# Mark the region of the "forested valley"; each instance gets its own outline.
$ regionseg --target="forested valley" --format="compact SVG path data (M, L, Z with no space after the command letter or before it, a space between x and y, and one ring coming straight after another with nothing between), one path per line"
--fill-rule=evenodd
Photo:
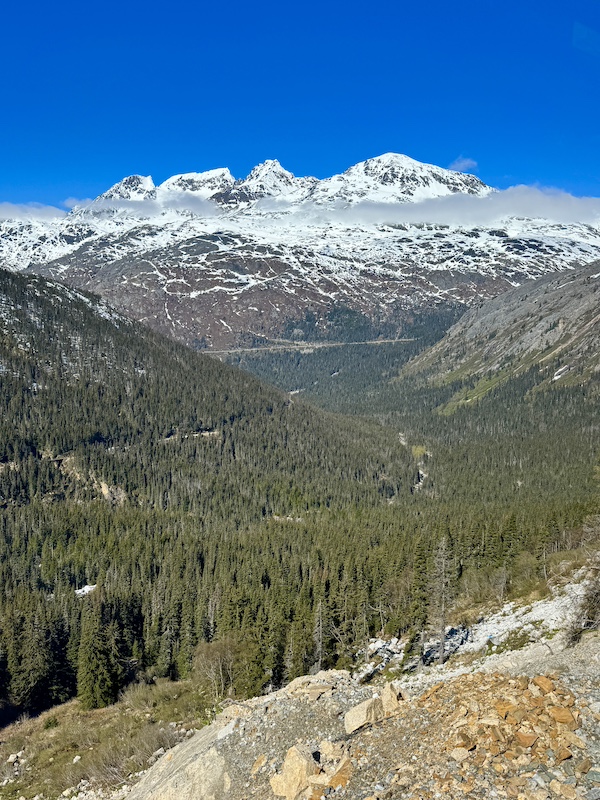
M225 648L231 658L226 687L240 696L259 693L318 667L346 667L369 636L383 631L413 639L436 618L436 571L443 554L448 597L498 601L545 578L560 552L578 547L591 535L583 520L600 510L594 472L598 453L597 382L542 389L540 371L529 370L497 386L471 404L455 402L464 382L432 383L426 374L403 374L404 364L430 341L322 348L309 353L263 353L236 357L239 365L278 386L277 390L249 374L192 351L125 319L96 298L39 278L2 272L0 276L0 530L0 701L4 718L36 712L77 695L87 709L112 703L130 682L189 676L198 660Z

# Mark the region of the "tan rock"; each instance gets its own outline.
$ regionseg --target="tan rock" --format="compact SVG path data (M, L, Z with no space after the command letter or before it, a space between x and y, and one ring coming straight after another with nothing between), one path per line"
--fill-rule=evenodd
M402 695L400 691L395 688L392 682L387 682L384 687L381 693L381 699L385 716L386 715L393 715L400 709L400 699L402 699Z
M550 782L549 787L552 792L557 795L561 795L561 785L559 781L555 779Z
M461 763L469 758L469 750L464 747L457 747L452 750L449 756L459 763Z
M555 722L557 722L569 725L575 722L574 716L569 709L558 706L551 706L547 709L549 714Z
M266 755L262 754L255 761L251 770L251 775L256 775L263 766L267 763L267 759Z
M497 726L500 719L496 716L493 716L488 714L480 719L479 722L481 725L492 726Z
M271 777L270 784L274 794L279 797L284 797L288 800L296 800L300 793L309 786L309 778L320 773L320 767L314 760L311 753L307 748L300 746L293 746L287 752L281 772Z
M536 734L521 730L518 730L515 735L515 738L520 746L526 748L531 747L534 745L538 738Z
M336 760L342 757L343 753L343 749L341 745L336 743L331 742L327 740L323 740L319 746L319 750L323 755L327 759L332 760Z
M564 747L560 747L555 753L555 761L557 765L568 759L572 758L572 753L569 749Z
M350 709L346 714L344 718L345 732L349 734L365 726L382 720L384 716L383 704L381 698L371 698Z
M581 774L586 775L592 767L592 763L590 759L586 757L580 761L575 765L575 770Z
M569 800L576 800L577 796L577 792L574 786L567 784L561 784L561 795Z
M307 699L312 702L316 702L319 699L326 694L332 694L334 686L329 685L317 685L313 686L309 686L304 693Z
M505 719L512 712L517 710L517 705L513 703L501 701L495 704L495 708L501 718L501 719Z
M584 750L586 746L585 742L581 738L571 731L566 731L563 735L563 737L569 744L574 746L579 749Z
M439 682L427 690L420 696L419 701L424 701L430 698L444 686L444 682Z
M544 694L554 691L555 687L554 682L545 676L538 676L532 679L533 684L537 686Z

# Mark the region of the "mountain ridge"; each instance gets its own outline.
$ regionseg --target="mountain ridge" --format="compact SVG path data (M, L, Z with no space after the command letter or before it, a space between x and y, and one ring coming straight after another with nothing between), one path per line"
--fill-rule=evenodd
M277 159L268 159L254 167L246 178L235 180L228 168L218 168L199 173L186 173L173 176L156 185L151 176L131 175L122 179L81 210L93 211L96 201L117 200L154 200L162 195L165 200L170 193L184 191L227 206L254 201L268 196L291 199L295 202L311 201L316 203L337 202L355 203L366 199L372 202L404 202L428 199L462 191L481 196L493 191L475 176L422 163L401 154L387 153L353 165L342 173L320 180L312 176L298 177L283 167ZM389 192L381 191L381 187L392 187Z
M585 382L600 373L600 315L598 311L598 293L600 289L600 260L575 270L543 277L531 284L513 289L469 311L449 329L444 337L428 351L415 359L406 369L413 372L429 371L433 379L448 382L458 379L482 379L493 377L495 383L532 367L548 372L547 382L562 385Z
M235 180L227 168L173 176L157 186L149 176L128 176L86 206L79 206L60 220L0 221L0 264L17 271L30 270L100 294L127 314L192 347L222 349L234 346L258 346L302 328L306 318L315 318L319 336L330 335L329 315L339 308L371 327L369 337L406 336L416 312L453 308L463 310L516 285L600 258L600 226L506 216L492 224L474 224L464 203L485 203L497 193L476 177L421 163L394 153L361 162L330 178L295 177L274 159L257 166L244 180ZM438 203L457 202L458 223L426 222Z

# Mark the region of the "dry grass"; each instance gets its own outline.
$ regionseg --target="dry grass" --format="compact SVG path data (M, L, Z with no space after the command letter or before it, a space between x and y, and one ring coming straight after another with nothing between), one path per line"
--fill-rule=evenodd
M65 789L76 786L84 780L93 785L115 787L149 766L156 751L170 748L185 737L187 730L201 727L206 722L207 712L203 696L191 682L172 683L166 680L153 685L135 685L126 690L120 702L105 709L84 712L77 701L71 701L33 718L17 722L0 730L0 784L9 777L12 782L0 787L0 797L4 800L17 800L20 796L31 797L41 793L46 797L58 797ZM6 762L10 755L23 751L23 756L13 765Z

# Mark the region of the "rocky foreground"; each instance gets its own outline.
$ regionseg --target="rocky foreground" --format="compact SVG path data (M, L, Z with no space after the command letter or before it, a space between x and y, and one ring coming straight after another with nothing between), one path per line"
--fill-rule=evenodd
M596 800L600 798L600 637L591 633L575 648L551 656L549 648L534 649L493 662L491 669L504 665L504 671L463 671L431 685L432 676L371 686L360 685L345 671L329 671L297 679L284 689L267 696L228 705L212 724L161 757L128 794L129 800L244 800L248 798L277 798L315 800L331 797L358 800L391 800L395 798L509 798L543 800L558 798ZM509 674L524 666L530 675Z

